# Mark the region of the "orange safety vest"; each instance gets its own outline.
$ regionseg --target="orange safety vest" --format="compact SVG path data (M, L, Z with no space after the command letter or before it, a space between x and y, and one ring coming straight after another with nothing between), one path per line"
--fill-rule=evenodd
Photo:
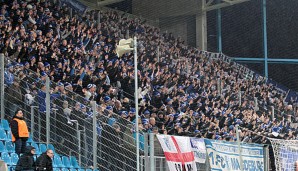
M27 138L29 137L29 133L27 125L25 121L24 120L20 120L20 119L15 118L12 120L16 120L18 123L18 129L19 137L27 137ZM15 142L16 140L13 134L12 135L12 142Z

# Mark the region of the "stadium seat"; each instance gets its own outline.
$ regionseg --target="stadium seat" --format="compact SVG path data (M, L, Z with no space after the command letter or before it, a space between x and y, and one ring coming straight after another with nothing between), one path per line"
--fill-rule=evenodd
M61 171L60 168L53 168L53 171Z
M78 171L76 169L72 168L68 170L72 171Z
M7 135L4 129L0 129L0 140L4 141L7 140Z
M63 165L67 168L72 168L72 166L70 162L69 157L65 156L62 156L62 161Z
M2 152L1 154L1 158L6 164L11 165L11 158L7 152Z
M77 161L77 160L74 156L70 156L70 160L71 164L73 167L74 168L79 169L80 167Z
M15 153L11 153L11 161L12 165L17 165L18 159L19 161L19 156Z
M6 141L5 144L5 148L8 150L6 151L10 153L15 152L15 148L14 144L10 141Z
M35 142L32 142L31 145L32 146L35 148L36 152L35 153L36 155L40 155L41 153L41 152L38 146Z
M5 140L9 141L12 141L12 135L10 130L8 131L7 132L7 139Z
M29 134L29 138L28 138L27 142L32 143L33 142L32 135L33 134Z
M0 143L0 152L2 153L3 152L7 152L7 148L6 150L5 146L1 140Z
M58 156L54 155L54 161L53 159L54 163L53 161L53 166L56 167L60 168L65 167L62 162L60 156Z
M56 153L55 150L54 146L52 144L48 144L48 149L50 149L55 153Z
M66 168L62 168L61 171L68 171L70 170Z
M8 171L15 171L15 168L17 167L13 166L8 166Z
M4 119L2 121L1 119L1 124L4 130L6 131L10 131L10 127L8 121Z
M47 148L46 144L39 144L39 148L41 153L42 153L46 152Z

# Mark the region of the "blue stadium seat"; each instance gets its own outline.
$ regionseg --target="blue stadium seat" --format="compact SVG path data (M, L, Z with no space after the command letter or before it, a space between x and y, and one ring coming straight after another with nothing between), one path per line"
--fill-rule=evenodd
M4 140L3 141L7 140L7 135L4 129L0 129L0 140Z
M62 161L63 165L67 168L72 168L72 166L68 157L66 156L62 156Z
M41 153L42 153L46 152L47 148L46 144L41 144L43 143L39 144L39 148Z
M62 162L60 156L54 155L53 166L56 167L60 168L65 167Z
M70 160L71 164L73 167L74 168L79 169L80 167L77 161L77 160L74 156L70 156Z
M10 130L8 131L7 132L7 139L5 140L9 141L12 141L12 135Z
M11 158L7 152L2 152L1 154L1 158L7 165L11 165Z
M48 144L48 149L50 149L55 153L56 153L55 150L54 146L52 144Z
M36 152L35 153L36 155L40 155L41 153L41 152L38 146L35 142L32 142L31 145L32 146L35 148Z
M29 134L29 138L28 138L27 142L32 143L33 142L32 135L33 134Z
M72 171L77 171L77 169L71 168L71 169L68 170Z
M7 152L7 148L6 150L5 146L1 140L0 143L0 152Z
M70 171L66 168L62 168L61 171Z
M53 168L53 171L61 171L60 168Z
M15 171L15 168L17 167L13 166L8 166L8 171Z
M11 152L15 152L15 148L14 144L10 141L6 141L5 144L5 146L8 152L13 153Z
M85 169L78 169L78 171L85 171Z
M19 156L15 153L11 153L11 161L12 165L17 165L18 159L19 161Z
M4 119L2 121L1 119L1 124L4 130L6 131L10 131L10 127L8 121Z

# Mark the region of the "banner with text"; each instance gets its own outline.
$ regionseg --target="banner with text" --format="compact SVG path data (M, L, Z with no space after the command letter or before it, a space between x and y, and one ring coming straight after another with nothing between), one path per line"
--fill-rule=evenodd
M169 168L170 171L192 171L197 170L196 167L195 158L194 160L194 155L190 141L190 137L184 137L165 135L157 135L157 137L161 145L165 155Z
M205 163L206 161L206 152L205 143L203 138L197 138L191 137L190 140L191 145L192 149L192 150L194 153L195 162L201 163Z
M204 139L209 159L211 170L222 171L240 171L240 159L239 154L238 147L236 142L231 142L219 141ZM264 171L264 153L263 148L261 145L253 144L254 145L244 144L246 145L241 145L241 153L243 166L243 170L246 171Z

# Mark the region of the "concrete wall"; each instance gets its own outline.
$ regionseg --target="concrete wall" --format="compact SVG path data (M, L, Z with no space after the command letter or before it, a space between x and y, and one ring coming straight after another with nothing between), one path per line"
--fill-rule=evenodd
M206 20L198 20L197 18L201 16L202 2L201 0L132 0L132 12L134 15L141 16L148 19L153 20L159 21L159 26L163 32L167 31L172 33L176 36L180 36L188 45L199 47L203 47L201 45L202 40L198 40L203 35L197 36L203 31L197 30L205 27L200 27L200 22Z

